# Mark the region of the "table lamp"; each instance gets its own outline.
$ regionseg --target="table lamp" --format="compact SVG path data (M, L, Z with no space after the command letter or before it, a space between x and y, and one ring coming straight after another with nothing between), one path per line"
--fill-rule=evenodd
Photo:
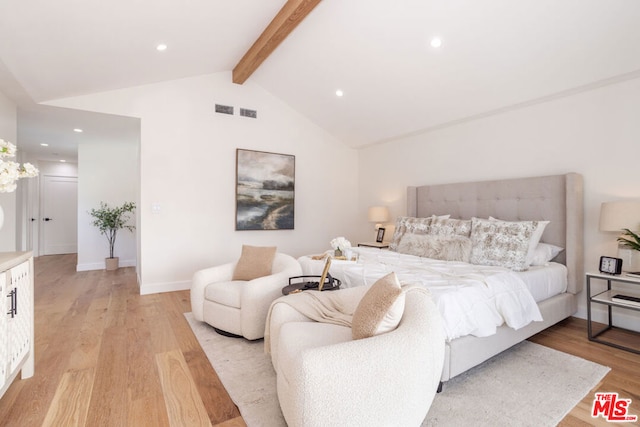
M389 209L385 206L376 206L374 207L370 207L368 211L368 221L375 223L375 230L377 231L382 225L382 223L389 221Z
M617 232L619 237L623 236L624 229L628 229L636 233L640 230L640 202L636 201L617 201L602 203L601 207L599 225L600 231L609 232ZM626 247L620 243L618 246L618 257L623 260L622 267L624 271L637 270L640 266L634 264L640 263L640 252ZM629 239L629 236L624 237Z

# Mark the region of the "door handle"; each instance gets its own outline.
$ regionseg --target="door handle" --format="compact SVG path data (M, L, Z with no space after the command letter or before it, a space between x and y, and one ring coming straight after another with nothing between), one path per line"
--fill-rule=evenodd
M36 221L36 218L31 218L30 220L33 222L34 221Z
M44 219L43 217L43 221L47 221L47 222L52 220L52 218L45 217Z

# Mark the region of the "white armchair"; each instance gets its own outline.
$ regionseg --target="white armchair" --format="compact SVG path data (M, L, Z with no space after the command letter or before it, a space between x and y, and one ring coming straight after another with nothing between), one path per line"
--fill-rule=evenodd
M269 326L270 350L277 377L277 394L284 417L289 427L338 426L342 425L363 426L419 426L426 416L437 391L444 363L445 337L439 312L428 293L416 289L407 291L404 313L399 325L395 330L368 338L352 340L350 327L313 321L286 303L273 303ZM353 288L332 292L347 298L361 298L364 293ZM347 305L353 306L354 302L348 301Z
M276 253L272 266L272 274L249 281L232 280L236 262L226 264L201 270L195 273L192 281L191 292L191 308L195 319L205 322L212 326L219 332L224 334L242 336L250 340L261 339L264 335L266 318L270 304L276 299L282 295L282 288L288 285L288 278L301 275L301 267L296 259L283 253Z

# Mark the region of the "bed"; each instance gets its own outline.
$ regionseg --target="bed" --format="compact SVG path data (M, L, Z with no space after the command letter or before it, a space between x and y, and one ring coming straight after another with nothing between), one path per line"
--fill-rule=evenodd
M447 381L525 339L574 314L577 310L577 295L583 289L583 203L582 177L578 174L570 173L562 175L490 181L420 186L407 188L407 217L416 218L449 217L455 219L496 218L502 221L548 221L539 241L565 249L543 268L545 276L536 278L538 268L530 268L518 273L508 272L501 275L519 275L528 286L537 280L547 284L529 295L540 318L531 313L528 319L520 319L518 312L511 326L504 324L492 329L479 327L471 334L463 334L458 330L447 340L442 382ZM432 271L447 268L442 261L412 259L394 252L368 248L357 248L362 259L357 263L338 263L332 267L332 274L341 279L346 287L368 284L376 277L391 269L399 272L399 280L407 282L418 282L431 279L418 277L423 273L428 276ZM456 275L463 275L470 264L452 263ZM379 260L379 272L370 259ZM301 259L304 271L309 270ZM397 240L391 247L397 250ZM491 273L492 267L480 267L486 269ZM500 279L495 286L503 286ZM490 276L497 279L503 276Z

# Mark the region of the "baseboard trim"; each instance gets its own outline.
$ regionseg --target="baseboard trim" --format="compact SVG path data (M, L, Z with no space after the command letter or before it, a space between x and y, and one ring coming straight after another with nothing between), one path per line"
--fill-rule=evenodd
M105 270L105 261L90 263L76 264L76 271L79 272L84 271L101 270ZM134 259L132 260L119 260L119 267L136 267L136 260Z
M140 287L140 294L145 295L157 293L169 292L185 290L189 290L191 287L191 281L182 281L180 282L171 282L148 284L142 284Z

